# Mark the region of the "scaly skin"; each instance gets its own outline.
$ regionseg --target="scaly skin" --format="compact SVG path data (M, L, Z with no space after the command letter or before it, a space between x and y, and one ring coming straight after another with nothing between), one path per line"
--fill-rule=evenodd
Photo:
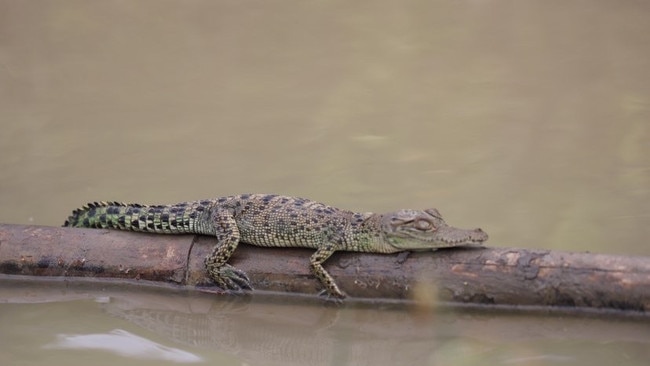
M405 209L383 214L350 212L302 198L261 194L246 194L213 199L167 205L155 205L127 204L116 202L94 202L74 211L63 226L73 227L104 228L170 234L200 234L217 236L218 242L211 254L204 261L210 276L222 289L231 290L252 289L247 275L226 263L240 242L266 247L303 247L317 249L310 259L312 273L320 280L329 296L340 298L346 297L322 265L335 251L346 251L380 253L392 253L409 250L433 250L437 248L470 245L481 245L489 237L480 229L466 230L449 227L436 209L418 210Z

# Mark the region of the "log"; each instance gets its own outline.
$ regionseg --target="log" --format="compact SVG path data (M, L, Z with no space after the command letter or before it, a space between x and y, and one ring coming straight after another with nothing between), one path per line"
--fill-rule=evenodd
M396 255L338 252L325 262L325 267L351 299L380 299L425 301L434 297L443 302L505 306L559 307L621 310L646 313L650 308L650 258L528 249L487 247L483 248L460 248ZM206 281L203 259L216 243L215 238L205 236L148 234L105 230L0 224L0 273L7 275L48 276L64 276L69 279L88 277L162 282L183 286L202 286ZM319 282L309 271L308 259L314 250L298 248L261 248L241 243L229 263L248 273L255 291L270 291L291 294L317 295L322 288Z

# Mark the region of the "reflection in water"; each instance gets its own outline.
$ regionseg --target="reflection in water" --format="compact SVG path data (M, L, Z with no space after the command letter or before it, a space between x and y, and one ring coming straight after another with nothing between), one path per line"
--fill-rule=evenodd
M522 364L572 361L572 365L612 365L625 356L626 365L646 365L649 358L648 319L535 315L520 313L462 311L452 313L394 305L364 304L347 304L337 307L323 306L323 302L293 297L260 295L241 297L224 297L201 294L194 295L146 288L103 285L99 292L96 283L83 284L72 281L58 288L48 281L41 284L24 281L18 286L12 287L0 281L0 353L4 365L43 365L42 358L52 360L51 364L87 365L80 353L93 356L93 366L114 365L117 361L123 366L142 365L143 360L190 362L225 365L297 366L344 365L416 365Z
M119 329L115 329L107 333L101 334L59 334L55 342L45 345L44 348L49 349L101 350L115 353L122 356L142 359L171 361L181 363L192 363L202 361L202 358L196 355L176 348L167 347L124 330Z
M645 326L620 319L616 320L526 316L522 314L511 316L497 316L477 313L447 314L426 309L417 310L402 306L372 306L368 304L347 305L340 307L325 307L319 302L307 302L285 297L220 298L201 296L179 301L164 299L146 302L134 301L134 296L112 296L110 302L102 305L103 309L113 315L187 346L212 349L234 356L252 365L340 365L457 364L460 359L479 364L507 363L522 364L527 360L558 362L570 361L577 365L590 364L599 358L586 357L578 344L591 344L610 343L609 352L615 352L621 347L643 350L647 344Z
M417 317L406 311L378 311L374 309L358 309L347 307L323 307L321 303L308 303L297 301L293 304L278 303L241 298L222 298L204 297L192 299L190 307L194 310L184 309L184 304L165 301L163 307L141 304L122 296L102 306L111 314L185 345L219 350L255 365L322 365L345 364L364 365L413 364L419 360L429 358L436 348L435 331L428 322L417 322ZM390 324L401 326L386 326Z

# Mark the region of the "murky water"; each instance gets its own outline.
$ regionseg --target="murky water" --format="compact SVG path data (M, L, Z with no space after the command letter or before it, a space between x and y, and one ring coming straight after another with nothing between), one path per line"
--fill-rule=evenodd
M551 4L541 1L344 2L193 1L88 2L84 1L6 1L1 1L0 102L2 129L0 140L0 222L60 225L72 209L88 201L113 200L163 203L248 192L270 192L303 196L353 210L381 211L404 207L436 207L455 225L487 229L494 245L650 255L646 240L650 235L650 7L647 3L600 2L586 7L580 0Z
M295 298L289 304L286 298L234 298L187 294L168 291L94 284L66 283L60 281L47 283L0 282L0 349L5 363L15 365L65 364L70 365L135 365L169 363L236 365L463 365L467 364L524 365L570 364L575 365L611 365L624 358L626 365L645 365L650 357L648 349L649 320L625 318L604 319L554 315L542 316L493 314L462 311L453 313L394 306L358 306L326 307L319 303L307 303Z
M315 1L40 1L0 0L0 223L61 225L72 209L88 201L111 200L163 203L249 192L264 192L303 196L347 209L366 211L437 207L452 225L484 228L491 236L490 245L650 256L650 95L650 4L645 2L517 1ZM259 359L235 348L249 343L195 350L194 345L178 346L171 338L106 311L107 304L84 301L0 306L0 351L25 364L96 362L114 363L130 357L96 349L42 348L62 335L100 334L95 339L133 342L155 350L160 344L226 364ZM545 364L588 359L594 364L611 364L608 354L638 360L648 337L589 341L579 337L563 340L561 327L552 335L519 343L515 355L504 342L452 332L440 337L439 324L425 323L411 334L401 319L387 326L432 347L413 363L461 364L492 357L501 364ZM322 332L331 344L308 343L311 348L323 346L323 364L344 364L346 360L365 359L377 349L399 350L400 339L364 350L362 313L344 309L338 316L346 320ZM489 333L496 326L506 331L514 325L510 318L486 321L479 316L471 324ZM307 308L255 305L281 317ZM607 322L589 324L594 335L613 325ZM267 330L287 332L280 321ZM388 315L376 309L377 325ZM387 365L396 359L376 355ZM340 358L329 359L332 348Z

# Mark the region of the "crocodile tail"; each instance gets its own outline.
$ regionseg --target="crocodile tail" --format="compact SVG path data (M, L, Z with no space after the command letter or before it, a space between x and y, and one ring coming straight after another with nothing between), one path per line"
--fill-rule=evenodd
M104 228L109 228L128 229L126 221L127 209L130 207L144 208L140 205L129 205L119 202L106 202L102 201L89 203L78 209L75 209L62 226L67 227Z
M197 210L194 205L182 204L165 206L161 205L152 206L137 204L127 204L119 202L93 202L73 211L63 226L68 227L95 228L103 228L145 232L168 233L172 234L196 232L197 214L201 213L202 209Z

